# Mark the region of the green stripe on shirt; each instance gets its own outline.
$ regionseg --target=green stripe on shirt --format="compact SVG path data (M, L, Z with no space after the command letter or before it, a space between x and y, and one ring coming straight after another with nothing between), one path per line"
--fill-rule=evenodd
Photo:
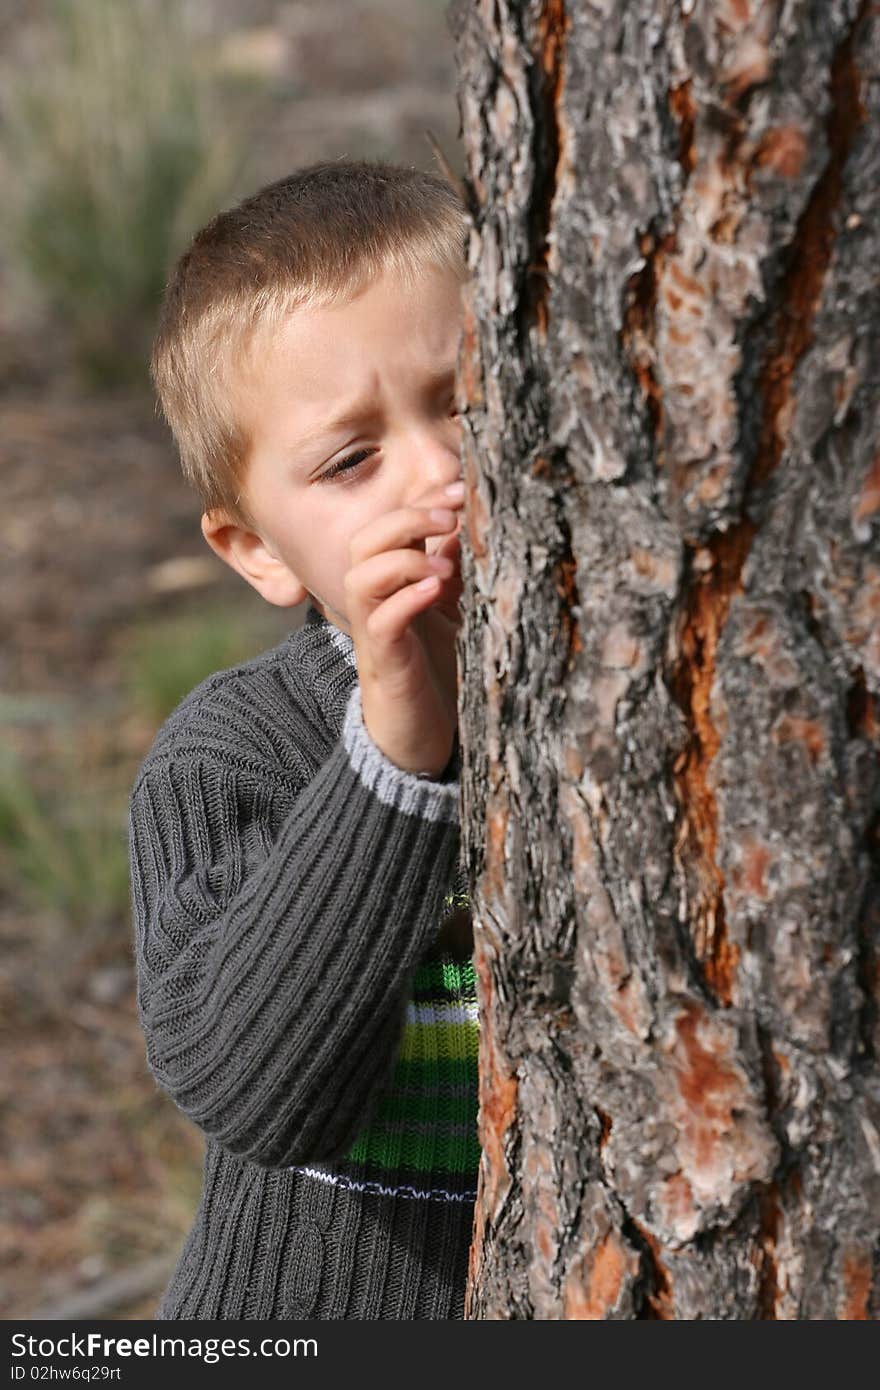
M392 1181L404 1173L440 1171L476 1178L480 1155L477 1125L479 1026L476 1005L476 979L472 960L458 961L448 958L423 962L415 974L395 1069L370 1122L345 1157L345 1161L366 1166L384 1181Z

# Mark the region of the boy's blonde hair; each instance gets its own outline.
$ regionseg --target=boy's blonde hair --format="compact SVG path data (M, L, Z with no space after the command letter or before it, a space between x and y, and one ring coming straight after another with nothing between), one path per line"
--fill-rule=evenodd
M195 237L176 265L165 292L152 352L151 375L162 409L179 449L184 476L197 492L205 511L221 510L234 522L255 529L242 498L249 443L234 415L232 379L250 348L257 329L276 327L297 306L318 307L349 298L386 268L410 286L430 265L446 269L465 279L468 218L453 184L437 175L385 162L342 159L311 164L268 186L212 219Z

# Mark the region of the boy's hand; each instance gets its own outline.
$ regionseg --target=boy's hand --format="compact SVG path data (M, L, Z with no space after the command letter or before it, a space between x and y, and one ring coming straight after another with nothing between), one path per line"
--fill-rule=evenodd
M355 534L350 545L351 566L345 577L347 607L360 681L364 724L374 742L391 761L404 770L439 777L451 756L457 724L457 671L455 642L460 619L458 604L462 589L459 565L458 514L464 502L439 488L430 490L415 506L402 508L374 520ZM444 535L442 546L431 558L425 554L425 538ZM426 577L435 581L428 590L418 587ZM431 509L440 509L446 516L431 517Z

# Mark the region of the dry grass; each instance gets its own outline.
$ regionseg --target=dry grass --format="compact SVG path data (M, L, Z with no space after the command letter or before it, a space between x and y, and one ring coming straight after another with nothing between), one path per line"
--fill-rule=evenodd
M45 25L32 31L33 65L18 69L7 62L0 76L0 144L9 176L4 181L4 223L7 229L6 253L34 293L65 326L80 364L91 381L110 384L144 379L150 333L169 266L193 230L219 206L232 187L241 158L241 142L224 116L225 91L216 74L210 44L193 32L188 8L173 0L52 0Z

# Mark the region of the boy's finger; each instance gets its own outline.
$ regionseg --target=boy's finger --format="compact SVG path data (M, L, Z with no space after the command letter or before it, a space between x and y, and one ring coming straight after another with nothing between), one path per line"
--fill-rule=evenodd
M423 494L415 499L415 505L429 507L439 505L451 505L458 506L463 503L465 492L464 481L460 478L454 482L440 486L434 485Z
M365 634L370 643L378 652L384 679L403 678L424 684L424 658L414 658L408 644L409 630L415 619L437 602L442 590L442 581L438 581L429 588L424 589L413 583L404 586L389 596L370 613L364 625Z
M356 608L365 605L370 609L402 588L432 576L446 578L451 576L437 576L437 571L431 563L434 558L412 548L382 552L358 563L346 573L343 583L350 604ZM453 568L455 560L446 556Z
M405 507L376 518L352 537L349 544L350 564L355 565L377 554L404 546L424 550L426 537L448 533L455 526L455 515L453 509L445 507L429 508Z

